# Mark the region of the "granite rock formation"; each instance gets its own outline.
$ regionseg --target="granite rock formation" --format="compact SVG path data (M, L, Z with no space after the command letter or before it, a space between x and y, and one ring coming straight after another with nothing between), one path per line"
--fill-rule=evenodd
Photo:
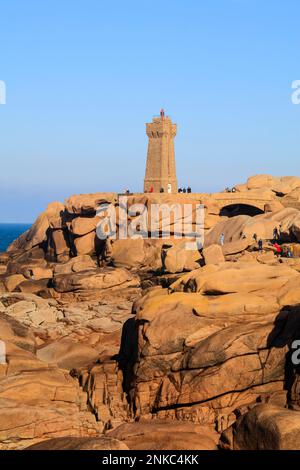
M111 204L117 212L122 210L117 193L103 193L73 196L63 203L52 203L27 232L11 244L6 253L0 254L0 339L5 346L5 359L0 365L0 449L127 449L217 449L286 449L297 448L300 401L299 369L291 360L294 340L300 340L300 179L293 177L274 178L268 175L258 175L231 190L213 194L135 194L128 197L128 204L137 204L140 209L128 218L137 226L151 217L152 204L191 204L193 212L199 203L204 205L205 243L203 249L186 250L185 241L179 238L175 221L162 214L158 216L159 239L98 239L96 232L100 218L97 209L104 204ZM293 250L293 258L276 256L273 237L275 228L279 231L281 247ZM169 225L171 229L168 240L161 236ZM263 251L258 250L258 238L263 239ZM117 225L118 234L123 226ZM223 233L224 243L219 242Z

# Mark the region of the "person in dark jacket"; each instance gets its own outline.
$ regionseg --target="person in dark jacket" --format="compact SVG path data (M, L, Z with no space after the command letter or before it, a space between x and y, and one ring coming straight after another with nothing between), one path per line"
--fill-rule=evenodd
M279 239L279 234L278 229L276 226L273 231L273 239L274 241Z

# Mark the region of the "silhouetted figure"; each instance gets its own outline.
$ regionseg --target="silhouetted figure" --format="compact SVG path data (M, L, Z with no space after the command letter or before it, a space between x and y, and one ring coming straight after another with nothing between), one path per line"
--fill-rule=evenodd
M257 234L255 233L253 234L253 238L255 242L256 244L257 242Z
M178 193L182 193L182 189L181 186L178 190Z
M279 238L279 234L278 229L276 226L273 231L273 240L278 240Z
M191 187L188 186L187 191L187 193L191 193L192 192Z
M261 252L263 251L263 240L261 239L259 239L258 244L258 251Z
M186 188L183 188L182 192L185 193L186 193Z
M160 188L160 193L164 193L164 188Z

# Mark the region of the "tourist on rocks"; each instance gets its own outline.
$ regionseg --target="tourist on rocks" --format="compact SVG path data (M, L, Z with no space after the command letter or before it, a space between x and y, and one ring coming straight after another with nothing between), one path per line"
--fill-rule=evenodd
M257 234L255 233L253 234L253 238L255 242L256 244L257 242Z
M183 190L183 194L184 193L188 192L186 190L186 188L183 188L182 192Z
M277 257L281 256L282 252L282 248L277 244L279 243L276 243L273 245L276 251L275 250L275 254Z
M153 185L152 187L151 185L150 192L151 193L155 192L154 191Z
M182 193L182 189L181 186L178 190L178 193Z
M192 191L190 186L188 186L187 191L187 193L191 193Z
M220 245L223 246L225 241L225 236L223 232L220 236Z
M261 239L259 239L258 244L258 251L261 252L263 251L263 240Z
M164 188L160 188L160 193L164 193Z
M294 257L293 252L293 247L291 246L290 245L287 249L287 256L288 258L292 258Z
M283 246L282 248L281 246L281 257L288 257L288 248L287 246Z

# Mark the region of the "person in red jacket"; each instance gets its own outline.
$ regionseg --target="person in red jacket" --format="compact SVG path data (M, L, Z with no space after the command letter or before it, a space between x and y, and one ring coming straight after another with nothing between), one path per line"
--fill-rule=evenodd
M276 243L273 245L276 250L276 253L275 253L278 258L281 254L282 252L282 251L281 247Z

